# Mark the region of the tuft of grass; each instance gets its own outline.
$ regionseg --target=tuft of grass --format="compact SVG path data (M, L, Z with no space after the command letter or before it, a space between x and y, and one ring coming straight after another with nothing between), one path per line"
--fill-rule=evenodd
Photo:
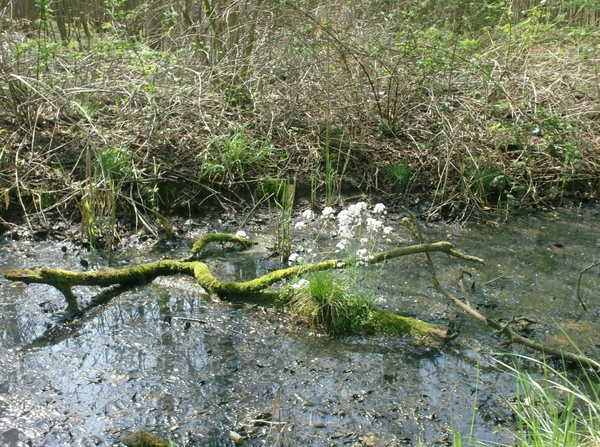
M376 308L373 300L361 294L352 286L328 272L314 273L309 277L310 281L305 287L294 290L290 300L290 305L297 314L308 319L315 325L323 328L332 335L345 335L363 332L370 328L370 323Z
M514 440L510 445L478 440L474 435L476 405L473 406L470 433L464 433L455 429L452 433L452 445L456 447L469 446L542 447L600 447L600 377L597 373L582 368L575 371L552 367L544 357L543 361L520 354L507 354L511 359L507 362L497 361L497 365L514 379L515 394L511 396L503 395L498 396L513 412L516 426L509 431ZM540 365L532 373L531 364ZM473 401L477 401L476 394Z
M538 363L538 360L520 355L514 355L512 364L500 362L515 379L516 391L514 398L504 400L516 416L518 429L513 433L520 446L527 447L552 447L556 446L569 447L597 447L600 443L600 377L596 374L583 369L576 375L551 367L545 359L541 362L542 376L537 378L525 368L524 363L529 362Z
M228 135L221 135L214 138L209 142L205 161L202 166L199 176L199 181L205 180L214 181L226 181L230 182L244 181L247 171L264 171L273 165L269 158L274 154L273 144L267 139L258 139L248 134L245 125L234 124Z
M167 447L173 444L169 441L169 443L163 439L147 431L143 430L140 430L123 436L122 441L127 447Z
M392 185L392 189L399 192L405 192L407 189L412 178L412 168L407 163L403 163L398 165L390 165L386 167L385 171L388 176L390 180Z

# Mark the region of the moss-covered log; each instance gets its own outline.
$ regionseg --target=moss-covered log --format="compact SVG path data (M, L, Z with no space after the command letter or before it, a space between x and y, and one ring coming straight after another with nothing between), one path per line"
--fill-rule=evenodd
M38 269L10 270L5 272L5 278L12 281L20 281L26 284L38 283L52 285L64 294L67 301L69 310L74 311L78 309L77 301L72 291L73 286L92 285L106 287L119 284L124 286L147 283L160 276L165 276L177 274L185 274L194 275L194 269L199 262L182 262L170 260L163 260L121 269L107 269L100 271L76 272L60 269L44 267Z
M244 238L229 234L224 234L208 233L202 237L194 243L190 252L193 255L198 255L209 243L216 242L223 243L225 242L236 243L240 245L244 248L248 248L252 244L250 240Z
M160 276L182 274L195 277L199 284L210 293L226 297L250 297L263 291L274 283L311 272L346 268L357 263L360 259L337 260L333 259L311 264L295 266L274 271L257 278L244 282L236 282L222 281L214 277L207 265L201 261L193 260L209 242L237 242L245 248L251 245L250 241L228 234L208 234L195 243L191 251L192 256L182 261L174 260L163 260L121 269L107 269L100 271L76 272L60 269L43 267L38 269L13 270L5 272L5 278L12 281L20 281L26 284L38 283L52 285L63 293L68 303L68 311L78 311L78 303L72 291L73 286L92 285L105 287L118 284L126 286L147 283ZM411 254L419 253L440 252L470 260L483 261L467 256L455 251L450 242L439 242L430 244L421 244L393 249L379 254L367 261L373 263ZM379 332L411 333L440 332L439 328L419 321L391 315L381 317L381 321L373 323L373 328Z

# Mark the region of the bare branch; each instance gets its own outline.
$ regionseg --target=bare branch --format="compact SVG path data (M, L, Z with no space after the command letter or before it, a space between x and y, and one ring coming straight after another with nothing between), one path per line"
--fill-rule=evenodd
M587 313L587 309L584 303L581 298L580 293L580 287L581 281L583 274L592 268L597 266L600 265L600 262L592 264L580 272L577 283L576 290L576 296L582 306L585 312L586 311Z

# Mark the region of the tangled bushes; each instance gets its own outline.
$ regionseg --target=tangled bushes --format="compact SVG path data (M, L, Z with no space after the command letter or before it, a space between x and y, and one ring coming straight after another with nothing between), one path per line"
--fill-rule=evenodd
M162 219L173 209L193 213L208 199L235 205L251 197L256 204L267 189L260 185L296 178L311 188L313 202L324 196L329 206L347 184L371 191L431 195L431 213L452 213L466 218L475 209L508 209L552 202L570 193L595 201L598 190L598 122L597 28L575 26L567 6L517 5L528 13L509 9L500 2L489 2L482 8L469 8L462 2L451 2L438 14L422 14L429 2L383 2L379 1L310 3L235 2L212 0L191 10L132 8L115 3L68 23L62 10L54 11L42 0L34 23L6 16L0 62L1 141L0 186L4 190L5 210L18 209L32 225L42 225L53 210L83 220L86 235L108 238L114 217L127 215L152 231L169 225ZM595 11L590 3L585 14L593 19Z

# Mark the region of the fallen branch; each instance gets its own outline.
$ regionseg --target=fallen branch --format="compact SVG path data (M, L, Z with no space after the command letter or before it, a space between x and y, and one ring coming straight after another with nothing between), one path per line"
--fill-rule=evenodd
M163 260L120 269L106 269L102 271L75 272L61 269L44 267L37 269L12 270L5 272L5 278L12 281L20 281L26 284L38 283L50 285L62 292L66 299L69 311L75 312L79 310L77 300L72 290L73 286L92 285L106 287L118 284L128 286L147 283L160 276L182 274L194 277L207 292L223 297L243 297L249 300L275 283L312 272L328 270L343 269L364 261L358 258L342 260L333 259L311 264L294 266L270 272L260 277L244 282L236 282L222 281L214 277L206 263L195 260L206 245L213 242L236 243L247 249L251 244L249 240L228 234L211 234L206 235L195 243L191 251L191 256L183 260ZM438 242L429 244L421 244L398 248L377 254L366 262L372 264L399 257L417 253L442 252L455 257L483 263L483 260L457 252L449 242ZM377 311L377 317L388 327L395 327L407 332L427 333L432 331L442 336L442 331L435 326L384 311Z
M582 299L581 300L580 290L580 286L582 277L584 273L593 268L599 265L600 265L600 262L596 263L594 263L589 266L580 272L577 283L576 288L576 296L584 310L585 311L587 312L587 309Z
M251 245L250 241L228 234L210 234L204 236L193 245L191 257L183 261L171 260L163 260L120 269L107 269L99 271L76 272L60 269L44 267L38 269L10 270L5 272L5 278L11 281L20 281L26 284L39 283L53 286L63 293L67 301L69 310L78 310L77 301L72 291L73 286L92 285L106 287L117 284L124 286L147 283L158 277L179 274L193 276L204 289L216 295L242 295L258 293L279 281L312 272L327 270L342 269L360 262L359 259L338 260L334 259L306 265L299 265L270 272L260 277L244 282L235 282L221 281L214 277L205 263L193 260L206 245L212 242L237 242L245 248ZM398 248L378 254L367 262L371 264L415 253L443 252L455 257L483 261L457 252L449 242L438 242L430 244L422 244Z
M496 334L503 335L508 339L508 344L517 343L538 351L593 368L597 371L600 371L600 362L583 355L578 354L558 348L551 347L527 338L517 333L507 324L502 324L492 319L488 318L444 288L438 280L435 268L428 253L425 253L428 269L430 273L434 287L437 291L450 300L457 306L476 319L482 322L494 330ZM404 218L403 222L416 239L423 244L423 237L420 231L414 227L408 218Z

